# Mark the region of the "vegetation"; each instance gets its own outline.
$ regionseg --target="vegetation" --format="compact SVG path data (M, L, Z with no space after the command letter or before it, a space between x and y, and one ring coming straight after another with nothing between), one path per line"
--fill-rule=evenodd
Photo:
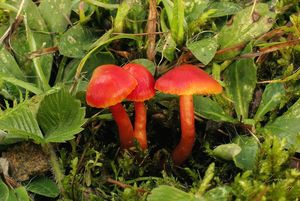
M298 0L264 0L260 1L224 0L173 0L120 0L0 0L0 140L1 158L0 201L58 200L87 201L109 200L182 201L205 200L300 200L300 186L299 155L300 149L300 70L300 9ZM120 148L119 131L110 111L89 106L86 102L86 89L93 72L99 66L106 64L122 66L129 63L142 64L157 79L175 67L184 64L193 64L210 74L223 88L223 92L216 95L193 95L196 133L195 144L188 159L178 166L172 159L172 152L180 140L179 97L156 91L155 96L145 102L147 109L147 131L148 145L140 147L138 141L134 141L134 146L124 150ZM122 102L133 124L135 116L133 101L126 100Z

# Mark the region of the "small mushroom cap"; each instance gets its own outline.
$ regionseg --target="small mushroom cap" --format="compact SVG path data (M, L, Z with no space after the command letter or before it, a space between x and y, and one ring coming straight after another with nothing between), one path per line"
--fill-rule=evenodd
M155 91L154 87L155 83L154 77L152 75L143 65L130 63L122 67L127 71L137 80L138 84L136 88L128 95L126 99L133 101L140 102L142 102L151 98L155 95Z
M204 94L206 95L211 94L217 94L222 92L222 87L217 81L212 78L204 71L197 67L193 65L187 64L183 64L183 65L176 67L168 72L162 76L156 81L155 88L156 89L164 93L171 94L181 95Z
M122 102L132 91L137 85L137 80L126 71L119 66L108 64L110 65L103 65L96 68L93 73L90 81L87 88L86 97L87 104L93 107L100 108L105 108L116 104Z

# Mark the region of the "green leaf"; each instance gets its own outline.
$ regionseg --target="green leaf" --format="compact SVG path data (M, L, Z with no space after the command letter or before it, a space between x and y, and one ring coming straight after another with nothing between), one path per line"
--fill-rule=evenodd
M80 127L84 124L85 109L80 106L80 101L79 101L65 90L66 89L62 89L46 96L43 100L40 105L37 115L38 122L43 132L45 139L45 143L54 142L64 142L68 140L73 139L75 134L79 133L83 129Z
M205 201L228 201L230 197L231 190L230 187L224 186L219 186L221 187L217 187L210 190L205 193L204 196Z
M233 102L238 119L248 119L248 113L249 105L252 99L257 80L257 76L256 67L254 63L253 59L240 59L229 66L225 73L224 77L224 81L226 85L226 91L228 96ZM244 52L248 52L252 50L248 45Z
M24 73L22 72L14 58L5 48L5 47L1 45L0 48L0 73L8 74L9 75L24 81L25 79L26 81Z
M12 188L11 190L10 188L9 193L8 201L19 201L15 192Z
M58 46L59 50L62 55L74 58L80 58L84 57L88 50L90 46L93 42L95 38L91 30L79 24L77 24L66 31L61 37Z
M207 10L210 9L214 9L218 10L214 13L209 16L211 17L221 17L235 14L242 9L237 3L229 2L213 2L208 6Z
M281 100L285 95L285 91L284 86L282 83L271 83L267 85L262 96L262 99L258 109L254 117L254 118L256 121L260 121L264 115L268 112L273 110L280 104Z
M300 123L299 125L300 119L300 99L298 99L298 101L286 111L283 115L278 117L272 122L268 122L267 124L261 131L267 134L275 135L281 138L285 138L287 141L287 146L288 148L293 147L295 148L297 152L300 152Z
M184 1L182 0L174 0L173 15L170 27L171 29L172 38L176 41L177 45L182 45L184 38Z
M212 152L213 155L219 158L226 160L232 160L233 158L234 157L241 152L241 147L239 145L232 143L228 144L223 144L216 147Z
M194 106L195 114L199 116L202 116L208 119L210 119L216 121L235 122L235 120L230 116L224 112L224 111L219 104L208 97L204 97L199 95L195 95L194 98Z
M21 186L19 187L18 187L15 189L14 190L16 194L19 201L29 201L31 200L27 192L25 187Z
M42 17L35 3L31 1L26 1L27 5L25 8L25 17L24 21L26 26L27 41L29 49L26 53L27 54L30 52L53 46L52 38ZM52 67L53 56L50 54L48 54L32 59L33 63L37 76L41 79L45 79L44 83L49 81ZM24 46L24 44L22 43L18 45ZM22 55L26 57L28 55ZM39 70L40 72L36 71Z
M218 47L217 40L214 38L206 38L199 41L193 42L187 44L187 47L197 59L205 65L207 65L213 58L214 57Z
M153 189L147 199L147 201L162 201L162 197L163 199L163 201L193 201L195 200L194 195L187 193L181 190L171 186L164 185L160 185L159 187Z
M26 101L19 104L13 108L6 109L5 111L1 113L0 120L0 129L6 132L7 132L4 143L7 143L12 140L17 138L18 139L25 139L29 138L34 140L37 143L41 143L43 139L43 136L34 115L31 110L30 107L29 101Z
M46 177L39 177L30 182L26 187L27 190L33 193L41 195L48 197L54 198L58 196L59 194L59 190L56 184L51 180Z
M68 19L70 16L72 3L71 0L55 0L57 1L49 0L42 0L39 5L39 9L50 31L59 33L64 32L68 25Z
M259 150L258 142L252 137L242 136L238 136L238 137L234 139L234 143L238 144L241 148L241 152L233 157L233 159L235 163L236 166L244 170L252 170L256 167L257 157Z
M0 201L8 201L9 193L9 189L6 184L1 180L3 179L0 179Z
M0 80L3 80L12 84L13 85L18 86L27 90L34 93L35 94L39 94L43 92L40 88L36 87L35 84L18 79L9 75L4 74L0 73Z
M174 60L174 56L176 48L176 43L172 37L173 36L169 33L167 33L165 37L166 38L162 38L158 41L157 50L159 52L161 52L162 56L166 58L167 60L172 61Z
M276 14L270 10L267 4L262 3L258 3L255 7L254 11L251 15L252 5L240 11L234 16L232 24L224 26L218 35L218 42L221 49L233 46L242 43L246 43L255 38L265 33L271 29L275 20ZM219 59L225 59L233 57L239 53L238 51L233 51L226 54L216 56Z
M136 59L130 62L133 63L140 64L146 67L153 76L155 73L156 68L155 64L151 61L147 59Z

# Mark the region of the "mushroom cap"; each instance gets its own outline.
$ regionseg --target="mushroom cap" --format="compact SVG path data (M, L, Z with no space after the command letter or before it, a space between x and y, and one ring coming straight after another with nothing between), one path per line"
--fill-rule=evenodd
M106 65L103 65L96 68L93 73L90 81L87 88L86 97L87 104L93 107L100 108L105 108L116 104L122 102L122 100L126 98L137 85L136 79L126 71L120 67L115 65L110 64Z
M130 63L123 66L123 68L127 71L137 80L138 84L136 88L128 95L126 99L133 101L140 102L142 102L151 98L155 95L155 91L154 87L155 83L154 77L152 75L143 65L139 64Z
M183 65L176 67L168 72L162 76L156 81L155 88L160 91L169 94L184 95L201 94L217 94L222 92L222 86L215 80L209 76L206 72L199 68L193 65L187 64L183 64Z

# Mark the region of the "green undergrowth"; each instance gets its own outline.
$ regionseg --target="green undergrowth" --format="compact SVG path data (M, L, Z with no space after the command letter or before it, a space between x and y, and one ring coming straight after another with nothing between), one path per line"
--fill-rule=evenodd
M121 1L113 0L0 0L0 171L0 201L60 200L65 201L99 201L106 200L121 201L126 200L165 201L262 200L300 200L300 158L300 80L300 27L299 4L298 0L256 1L228 0L173 0L125 0ZM155 97L146 102L148 149L144 151L137 145L128 150L121 150L118 135L118 129L109 110L93 108L86 104L85 95L87 85L95 68L104 64L115 64L121 66L131 62L144 65L156 79L178 65L189 63L203 69L222 85L224 91L218 95L208 96L194 95L194 107L196 131L196 138L192 153L182 166L174 165L170 154L180 140L179 100L177 96L156 93ZM132 102L126 100L122 103L133 123L134 119L134 108Z

